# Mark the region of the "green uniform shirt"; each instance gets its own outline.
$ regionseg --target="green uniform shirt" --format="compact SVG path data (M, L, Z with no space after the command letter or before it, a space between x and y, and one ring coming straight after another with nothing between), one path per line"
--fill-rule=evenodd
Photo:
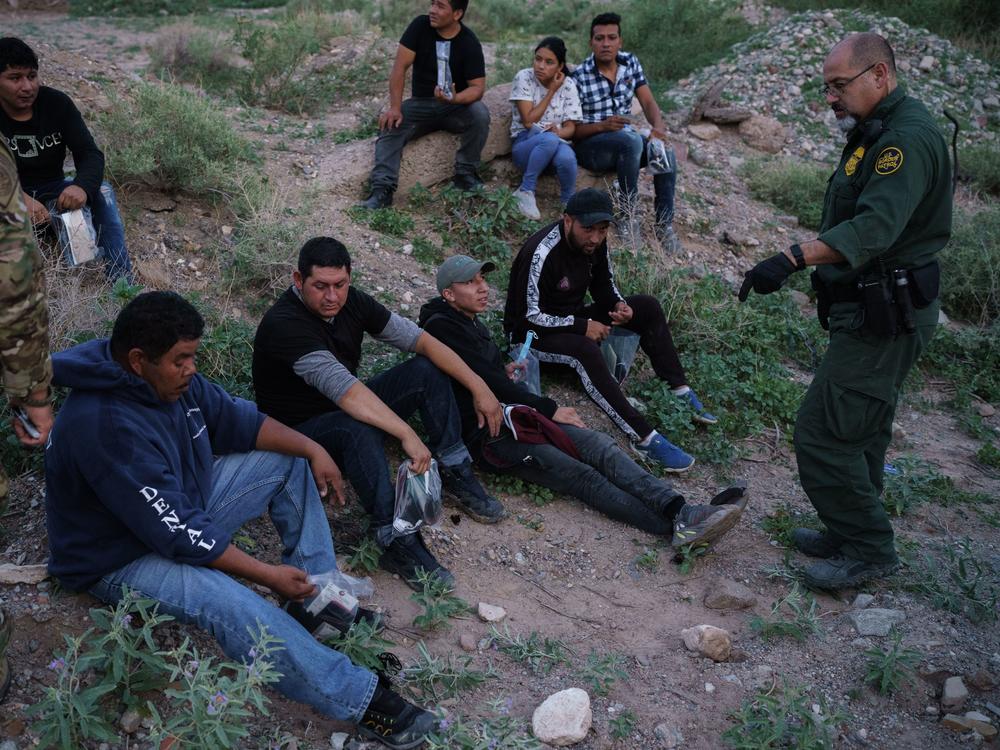
M825 197L821 231L817 238L844 255L846 262L817 266L818 275L828 285L853 285L860 274L877 269L878 260L883 261L887 269L918 267L932 261L950 238L952 214L951 168L945 140L925 106L897 87L879 105L866 121L852 131L839 165L829 181Z

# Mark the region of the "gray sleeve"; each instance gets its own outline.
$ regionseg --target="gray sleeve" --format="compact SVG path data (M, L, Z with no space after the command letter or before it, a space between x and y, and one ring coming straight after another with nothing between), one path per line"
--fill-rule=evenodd
M423 331L416 323L393 312L390 314L390 318L383 330L374 336L375 339L404 351L414 352L417 341Z
M305 355L296 361L293 366L293 371L308 384L316 389L333 402L338 403L350 388L359 381L330 351L316 351Z

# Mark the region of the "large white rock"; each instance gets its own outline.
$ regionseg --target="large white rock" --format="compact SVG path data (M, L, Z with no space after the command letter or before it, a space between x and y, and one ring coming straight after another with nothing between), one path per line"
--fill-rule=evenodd
M592 723L592 713L589 696L586 691L578 688L570 688L551 695L535 709L532 719L532 730L536 738L542 742L557 747L573 745L585 739Z
M690 628L684 629L681 633L685 647L692 651L697 651L703 655L717 662L725 661L731 656L732 642L730 634L725 630L711 625L703 624Z
M507 613L505 609L499 606L488 604L481 601L478 605L478 615L483 622L496 623L501 621L505 618Z

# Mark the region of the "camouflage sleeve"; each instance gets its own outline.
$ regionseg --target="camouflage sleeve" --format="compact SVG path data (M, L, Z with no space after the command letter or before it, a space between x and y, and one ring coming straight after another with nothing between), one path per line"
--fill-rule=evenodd
M5 146L0 146L0 368L8 398L24 399L33 391L49 385L52 374L51 359L49 353L48 318L42 265L23 201L14 160Z

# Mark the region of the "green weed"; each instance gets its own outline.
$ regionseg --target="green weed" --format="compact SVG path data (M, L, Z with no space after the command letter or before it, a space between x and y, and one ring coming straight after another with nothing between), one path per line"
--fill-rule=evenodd
M816 602L813 596L795 582L786 596L774 602L768 617L755 616L750 623L751 629L766 640L777 637L790 637L801 642L806 640L808 636L818 632L820 628Z
M800 527L821 530L822 526L817 516L813 513L803 512L794 508L791 504L783 502L771 513L761 521L761 527L772 539L783 547L791 549L794 545L791 535L794 530Z
M970 177L975 188L983 192L995 195L1000 195L1000 148L991 144L975 144L962 149L960 156L961 170Z
M986 443L980 447L976 454L977 461L986 466L994 468L1000 468L1000 450L992 443Z
M429 735L426 740L428 750L542 750L543 746L533 737L525 732L523 722L510 714L512 700L503 701L498 699L481 708L487 714L487 718L474 721L457 716L439 715L437 731Z
M398 237L404 237L413 233L415 226L413 218L407 214L393 208L383 208L372 210L353 208L347 212L356 221L367 224L373 230L385 234Z
M498 677L491 666L487 671L471 669L472 657L465 657L456 661L450 655L445 658L430 655L425 644L422 640L418 645L418 657L416 661L402 670L400 677L410 692L426 701L437 703L456 696L462 692L477 687L486 681Z
M568 663L567 648L565 643L557 639L543 638L534 630L527 636L511 634L506 624L502 633L495 626L491 626L489 636L492 645L519 662L526 663L535 674L547 675L555 665Z
M444 260L444 256L440 248L429 240L423 237L417 237L412 240L413 250L412 257L425 266L434 269Z
M503 474L489 474L486 478L491 491L508 496L520 496L525 497L539 507L543 507L553 501L556 495L553 491L540 485L524 481L514 476Z
M469 604L454 594L449 585L433 575L428 573L422 569L418 569L417 578L421 590L415 592L409 597L423 608L423 612L414 618L413 625L424 630L432 630L447 625L450 618L460 615L467 614L470 610Z
M219 96L230 96L239 86L245 73L237 64L235 49L223 33L186 22L164 28L159 32L149 50L152 71L161 79L185 81L195 83L207 91Z
M925 554L922 558L911 557L907 562L906 571L898 577L900 587L927 597L935 607L957 614L961 614L974 623L997 621L997 608L1000 597L997 573L988 562L981 561L977 556L970 541L966 539L944 546L938 551L943 552L943 559Z
M836 746L840 726L847 718L839 711L831 712L822 695L815 698L808 693L806 687L785 684L782 690L772 693L759 693L754 697L745 699L740 708L729 716L735 724L723 733L722 738L727 745L738 750L768 750L782 748L793 748L797 750L833 750ZM812 703L818 703L821 709L818 715L812 711Z
M797 217L802 226L809 229L820 228L824 194L830 172L828 168L807 163L790 161L783 159L768 160L754 160L746 164L742 171L750 192L755 199L773 204L779 209Z
M622 740L628 737L635 729L637 724L638 718L631 710L626 709L609 721L609 728L611 737L618 740Z
M896 632L892 643L888 649L874 648L866 650L867 664L864 682L873 686L881 696L892 694L905 684L915 682L914 669L920 659L920 653L914 650L901 648L902 633Z
M882 501L887 511L896 516L901 516L919 503L930 502L943 506L948 506L963 502L982 502L990 500L986 495L965 492L956 487L952 479L942 474L918 458L907 455L894 459L893 466L897 469L897 474L886 474Z
M968 409L973 395L992 403L1000 400L1000 319L987 328L965 328L957 331L947 327L939 327L920 361L922 369L926 372L943 376L954 383L956 392L952 402L957 409Z
M578 678L588 683L592 693L601 696L607 696L617 680L628 680L628 675L625 669L626 661L623 655L613 652L599 653L593 649L588 655L586 663L576 672Z
M344 560L344 565L358 576L366 576L375 571L378 567L382 551L373 537L366 537L360 541Z
M659 552L657 548L644 547L642 553L635 558L635 562L636 568L644 570L648 572L654 572L658 570L659 566Z
M203 13L213 8L229 8L244 9L268 7L281 3L274 0L127 0L123 2L116 0L74 0L68 4L72 16L160 16L165 14L184 15L195 13Z
M250 400L254 399L251 368L255 326L247 321L227 316L218 316L207 328L198 351L198 363L200 374L221 385L229 394ZM210 318L216 318L213 311L208 313Z
M385 638L368 622L362 620L354 622L346 633L341 633L328 640L327 644L348 657L353 664L374 671L385 669L385 661L382 655L396 644Z
M960 211L956 213L952 236L946 252L940 253L941 273L941 303L949 315L966 319L979 326L986 326L996 321L1000 315L1000 207L992 206L976 212Z

